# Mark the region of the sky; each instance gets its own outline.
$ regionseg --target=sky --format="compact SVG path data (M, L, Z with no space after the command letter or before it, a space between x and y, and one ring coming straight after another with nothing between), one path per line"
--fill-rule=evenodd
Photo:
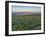
M21 12L26 11L31 12L29 11L34 12L41 12L41 7L31 6L18 6L12 5L12 12Z

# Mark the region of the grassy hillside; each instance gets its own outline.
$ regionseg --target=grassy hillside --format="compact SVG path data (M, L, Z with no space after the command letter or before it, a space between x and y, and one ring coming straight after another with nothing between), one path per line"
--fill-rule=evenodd
M35 16L31 15L33 16L29 15L25 15L21 16L12 16L12 31L16 31L25 30L37 30L41 29L41 16L37 15L38 16Z

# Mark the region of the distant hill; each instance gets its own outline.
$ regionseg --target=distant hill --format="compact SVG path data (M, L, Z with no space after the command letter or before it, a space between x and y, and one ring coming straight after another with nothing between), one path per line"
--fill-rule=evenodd
M12 12L12 14L13 16L18 15L41 15L41 13L39 12Z

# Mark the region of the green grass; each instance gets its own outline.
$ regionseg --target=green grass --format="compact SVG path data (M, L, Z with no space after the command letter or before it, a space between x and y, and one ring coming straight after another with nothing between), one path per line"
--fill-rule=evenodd
M22 16L12 16L12 31L16 31L27 30L40 30L41 28L41 16L33 16L29 15L26 15Z

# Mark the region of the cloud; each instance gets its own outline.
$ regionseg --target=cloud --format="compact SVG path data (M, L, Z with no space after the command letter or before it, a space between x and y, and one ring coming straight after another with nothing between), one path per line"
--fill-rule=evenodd
M41 7L31 6L18 6L12 5L12 12L27 12L25 11L29 12L31 11L34 12L41 12Z

